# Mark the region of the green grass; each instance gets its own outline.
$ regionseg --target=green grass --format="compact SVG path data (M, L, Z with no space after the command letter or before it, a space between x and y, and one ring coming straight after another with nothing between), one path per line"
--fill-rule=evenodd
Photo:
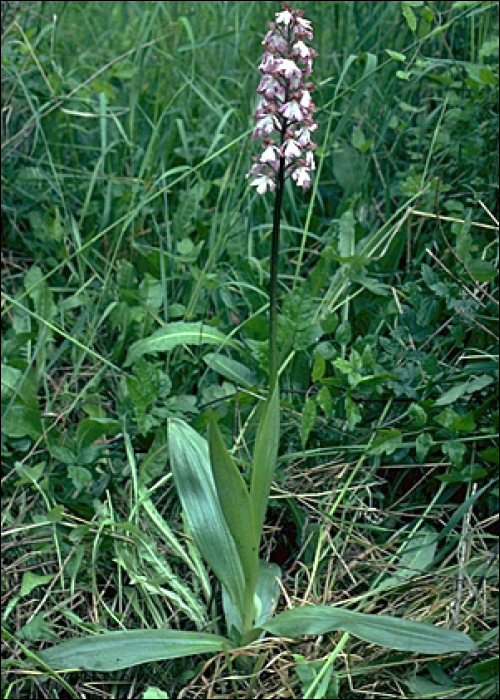
M256 437L256 410L268 387L268 291L272 198L255 195L245 177L256 149L251 137L262 36L279 3L245 2L38 3L2 4L2 353L3 697L167 697L145 689L156 686L170 697L286 697L490 698L498 696L497 654L498 402L498 7L496 3L303 2L299 5L315 26L318 171L310 193L287 188L284 199L280 261L278 339L282 356L281 443L265 531L265 555L283 566L280 606L342 604L359 611L390 614L465 630L479 645L475 654L425 657L378 648L337 633L298 642L266 638L235 654L169 661L108 674L55 674L30 663L31 655L56 641L92 631L166 627L223 633L219 591L185 530L166 454L166 419L179 416L204 436L212 411L236 460L248 460ZM134 345L173 323L204 329L202 335L126 362ZM248 655L256 661L249 675L240 660ZM229 340L207 344L204 332Z

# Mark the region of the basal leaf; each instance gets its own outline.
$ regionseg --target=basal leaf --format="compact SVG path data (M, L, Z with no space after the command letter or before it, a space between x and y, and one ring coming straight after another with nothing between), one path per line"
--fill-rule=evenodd
M279 444L280 422L279 382L276 382L272 391L265 403L258 429L254 449L250 489L250 495L254 512L256 531L260 539L275 468Z
M236 343L214 328L200 322L177 322L168 324L151 335L132 344L130 348L124 366L129 366L138 358L147 353L152 354L169 351L180 345L225 344L235 347Z
M243 606L245 585L244 576L236 546L228 527L221 507L210 464L208 442L182 420L173 418L168 421L168 447L170 463L177 489L191 534L202 555L213 570L216 576L226 588L234 603L240 611Z
M257 613L256 626L261 625L272 617L279 599L280 593L280 587L277 579L281 578L281 569L277 564L260 561L260 567L259 576L255 593Z
M185 657L202 653L217 653L231 646L229 641L221 636L205 633L161 629L159 630L134 630L122 632L113 632L73 639L41 651L37 654L46 664L55 669L77 669L106 672L114 671L149 662Z
M367 642L393 649L409 652L418 652L428 654L439 654L455 652L466 652L475 649L475 644L467 635L461 632L431 625L383 615L361 613L327 606L312 606L292 609L281 613L271 620L263 624L262 628L275 635L294 638L304 635L317 635L339 630L347 632Z
M259 568L259 533L256 532L253 512L248 489L238 468L225 446L217 424L212 417L208 427L208 438L211 466L219 500L226 523L233 538L240 560L246 583L246 609L242 614L253 615L253 593L257 579Z

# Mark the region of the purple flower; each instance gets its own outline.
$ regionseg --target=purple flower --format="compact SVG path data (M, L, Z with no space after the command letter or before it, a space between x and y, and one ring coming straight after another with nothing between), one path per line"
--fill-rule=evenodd
M279 59L274 62L274 71L287 78L291 78L293 76L300 78L301 74L300 68L296 65L294 61L289 59Z
M291 161L291 159L295 157L295 158L300 157L302 152L299 146L298 142L291 138L285 142L284 146L282 146L281 151L285 157L287 161Z
M311 185L311 173L315 168L313 152L315 147L310 135L318 128L312 117L316 109L311 95L314 85L305 79L312 73L312 61L317 55L316 51L304 43L304 39L313 39L312 23L304 18L301 10L292 10L289 4L283 3L283 11L276 13L275 22L268 22L269 28L263 41L264 53L258 68L264 74L256 91L261 97L254 114L255 125L253 138L263 137L263 150L246 177L255 176L251 183L260 195L274 189L289 176L299 187L306 188Z
M302 121L304 118L302 110L299 103L294 100L291 100L280 107L280 113L290 121Z
M309 187L311 183L309 172L309 168L303 166L296 169L292 172L292 179L296 182L298 186L305 189Z
M276 14L276 24L282 23L288 26L294 19L294 14L289 6L282 12Z
M267 175L263 174L258 177L250 183L252 186L256 186L256 189L259 194L265 194L268 188L271 190L275 189L276 185L273 179Z

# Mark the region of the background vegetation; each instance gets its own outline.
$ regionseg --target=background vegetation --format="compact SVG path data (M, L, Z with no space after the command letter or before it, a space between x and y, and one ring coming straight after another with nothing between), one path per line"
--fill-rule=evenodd
M227 445L244 455L255 437L254 410L267 385L267 298L272 198L255 195L245 178L254 148L251 137L262 35L279 2L2 2L2 391L3 657L2 698L68 698L59 678L37 675L28 655L50 642L92 630L150 627L218 630L205 616L220 609L219 596L210 597L209 577L186 535L164 450L166 417L180 415L204 435L210 410L218 414ZM467 656L413 657L353 641L337 659L330 657L336 635L296 643L263 641L253 649L260 662L250 677L237 672L225 657L172 661L108 675L72 674L75 698L175 697L188 698L282 697L497 698L498 354L498 5L494 2L299 2L315 28L318 168L314 189L305 195L290 188L285 195L280 266L283 431L267 526L266 555L283 567L282 604L349 604L354 609L399 615L466 630L478 644L478 652ZM167 351L143 353L138 343L168 324L191 335ZM232 343L200 344L200 323L230 337Z

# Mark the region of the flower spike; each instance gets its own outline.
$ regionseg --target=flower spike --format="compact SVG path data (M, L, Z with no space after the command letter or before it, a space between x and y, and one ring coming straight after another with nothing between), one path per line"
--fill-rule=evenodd
M283 3L283 11L276 13L275 22L269 22L269 29L262 43L265 48L262 60L258 68L264 74L257 89L260 99L254 114L255 126L253 134L254 139L263 137L263 150L246 177L254 177L250 184L256 187L258 194L264 194L269 189L273 191L278 183L280 160L283 159L282 175L290 178L300 187L307 188L311 185L311 173L315 168L313 152L316 146L311 139L311 134L318 128L312 117L316 109L311 94L314 87L311 82L305 80L312 72L312 62L318 53L302 40L313 38L311 21L304 19L302 10L292 10L289 4Z

